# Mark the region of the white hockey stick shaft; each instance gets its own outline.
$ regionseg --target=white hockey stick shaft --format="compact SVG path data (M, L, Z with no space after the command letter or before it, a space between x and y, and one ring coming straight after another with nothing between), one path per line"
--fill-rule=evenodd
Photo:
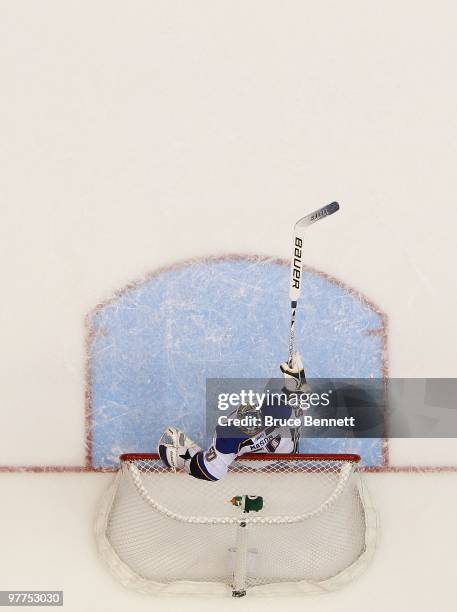
M291 317L288 348L288 358L289 366L292 367L292 362L295 351L295 323L297 303L301 292L302 277L303 233L304 229L316 222L338 211L340 206L337 202L333 202L303 217L295 224L294 229L293 256L291 268L289 296L291 301Z

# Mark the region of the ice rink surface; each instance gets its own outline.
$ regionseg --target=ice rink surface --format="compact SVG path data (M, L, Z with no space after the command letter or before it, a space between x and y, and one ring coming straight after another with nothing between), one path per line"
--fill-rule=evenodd
M278 365L283 361L290 322L289 289L290 261L240 255L187 261L168 269L161 270L121 291L105 304L100 304L88 318L88 365L86 373L88 466L98 468L116 465L119 454L136 451L157 452L154 443L171 423L183 430L202 447L210 446L213 430L208 431L206 413L217 409L207 403L206 379L214 378L263 379L262 390L269 379L280 376ZM387 374L387 319L368 299L337 281L311 270L303 271L302 287L306 298L299 303L296 330L300 350L306 350L306 371L309 380L321 378L381 378ZM383 454L380 440L353 440L350 448L341 440L303 440L302 452L356 452L362 455L365 465L383 465Z
M113 475L92 470L113 460L117 442L147 444L150 429L161 424L147 412L130 415L132 401L144 404L150 375L177 380L167 409L198 429L198 388L191 387L197 367L259 366L265 376L283 356L288 313L286 280L292 227L299 217L335 199L341 203L341 213L306 232L307 293L303 293L299 338L307 367L317 373L354 364L397 377L451 377L456 375L455 180L457 117L455 3L371 2L228 2L60 2L45 1L1 4L0 12L2 95L0 99L2 250L2 406L0 411L1 589L64 589L65 609L73 611L162 610L262 609L272 603L260 600L155 599L125 590L114 581L97 558L92 529L99 497ZM388 469L364 475L382 521L379 548L369 571L343 591L302 600L281 600L280 608L342 611L400 609L446 612L455 608L454 579L457 446L454 440L396 440L389 443ZM121 320L106 316L124 298ZM145 386L118 383L127 372Z

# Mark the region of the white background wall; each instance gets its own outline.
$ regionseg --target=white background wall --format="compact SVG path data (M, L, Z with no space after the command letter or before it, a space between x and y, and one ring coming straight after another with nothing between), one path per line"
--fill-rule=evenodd
M235 1L151 2L26 0L0 3L0 92L1 332L0 464L79 464L83 463L84 314L120 287L155 268L189 256L235 252L289 256L290 228L298 217L336 198L344 209L322 232L309 234L305 262L352 284L376 302L389 315L391 376L456 376L455 183L457 116L455 5L452 1L322 2ZM71 537L73 519L84 532L95 495L85 491L106 477L66 475L1 475L4 493L21 498L22 518L6 504L3 508L9 555L15 553L25 576L2 571L4 586L60 588L62 566L72 575L88 563L91 569L78 588L92 578L110 601L83 607L83 596L66 600L68 610L123 610L132 596L118 589L91 558L80 531L62 546L62 532ZM422 538L405 540L398 553L423 541L447 501L449 480L388 475L371 478L402 478L400 491L411 488L411 503L429 496L429 513L416 523ZM389 562L373 574L371 591L362 596L356 585L342 596L349 609L360 609L369 596L372 610L391 603ZM416 572L402 565L394 574L409 572L403 596L419 610L429 610ZM393 523L418 516L417 505L398 519L398 494L387 498L398 484L380 487L380 502ZM63 555L56 566L42 563L40 571L50 570L46 581L34 573L47 540ZM85 509L69 518L63 495L72 492ZM442 565L441 558L426 577L430 591ZM156 609L177 610L180 603L169 602ZM60 531L44 519L54 512ZM156 604L134 600L137 610ZM41 511L46 514L32 532L32 524ZM431 550L422 548L421 553L425 565ZM406 526L398 527L397 547ZM395 555L391 547L381 554Z

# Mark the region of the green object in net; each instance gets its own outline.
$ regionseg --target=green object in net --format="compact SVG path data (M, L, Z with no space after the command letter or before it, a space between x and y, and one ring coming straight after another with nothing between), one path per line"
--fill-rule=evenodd
M241 495L233 497L230 501L233 505L239 507L246 513L252 512L256 512L260 511L263 507L263 499L261 496L245 495Z

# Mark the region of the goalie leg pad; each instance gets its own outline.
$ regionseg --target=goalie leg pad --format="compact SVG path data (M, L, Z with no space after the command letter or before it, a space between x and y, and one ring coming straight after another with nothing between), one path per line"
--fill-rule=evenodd
M162 444L168 444L176 447L180 446L185 447L192 447L197 446L194 441L189 438L183 431L175 427L169 426L162 435L159 441L159 445Z
M170 445L158 443L158 453L162 461L166 467L171 468L173 467L175 462L175 458L173 457L171 451L175 448Z
M184 470L189 472L190 461L193 456L202 449L194 443L184 432L174 427L168 427L160 439L158 446L158 453L162 461L166 467L177 470Z

